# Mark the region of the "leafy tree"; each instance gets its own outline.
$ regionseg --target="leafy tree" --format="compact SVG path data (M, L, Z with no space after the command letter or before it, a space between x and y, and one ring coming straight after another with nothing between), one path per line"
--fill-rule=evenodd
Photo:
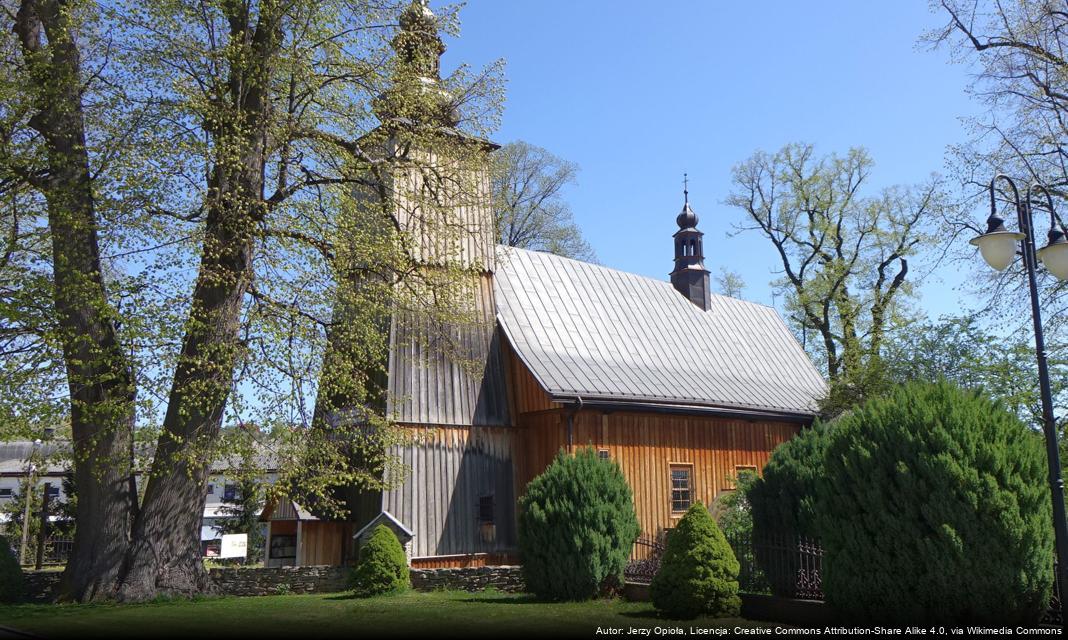
M975 315L913 323L895 331L885 345L883 355L886 390L913 380L933 382L944 379L963 388L980 390L986 395L1000 401L1027 424L1040 425L1042 421L1041 404L1037 382L1038 376L1033 341L1014 337L1002 338L983 329ZM1049 359L1050 377L1055 404L1054 414L1063 414L1068 407L1068 360L1058 355L1065 352L1061 344L1051 343L1046 346L1052 355Z
M975 249L963 241L984 231L988 182L1000 172L1012 176L1023 185L1036 181L1050 185L1056 197L1068 195L1068 166L1063 161L1068 148L1068 60L1064 53L1068 44L1068 13L1056 3L1045 0L1020 0L1016 2L937 0L931 3L944 22L922 38L931 46L949 48L955 61L974 66L969 94L985 107L979 115L965 119L969 139L950 148L949 160L953 174L962 187L961 214L949 218L959 257L975 271L974 290L986 303L984 311L1006 324L1029 330L1030 316L1020 311L1029 305L1027 283L1020 260L1002 272L994 272L975 256ZM1053 335L1063 332L1068 287L1041 268L1039 274L1048 332ZM1046 215L1043 202L1035 208L1037 242L1042 242ZM1015 225L1015 210L1003 210L1001 215Z
M586 447L571 455L561 451L545 471L530 482L519 502L518 535L519 548L527 588L540 598L554 600L580 600L592 598L606 585L622 583L623 571L640 529L634 509L632 492L616 461L600 459L591 447Z
M895 389L889 396L870 400L841 419L832 431L817 489L817 524L824 545L823 586L828 602L848 618L870 622L1016 624L1035 623L1047 607L1052 583L1053 542L1045 459L1041 439L1001 405L974 391L964 391L945 381L933 384L913 383Z
M824 368L831 384L824 410L833 416L865 396L873 378L877 381L881 362L879 356L888 330L905 315L904 303L916 278L910 275L910 263L938 236L931 231L945 208L940 180L936 177L919 186L887 188L876 194L866 195L874 163L865 150L856 147L844 155L817 156L811 144L789 144L774 154L758 152L733 169L734 189L726 201L744 212L748 219L736 231L756 231L771 242L783 266L783 278L775 284L787 294L787 304L797 331L814 331L819 339L809 342L810 352Z
M726 536L730 539L735 537L747 539L752 535L753 523L750 501L748 495L753 484L758 480L758 476L752 472L743 472L735 480L736 490L724 492L718 495L709 510L717 524Z
M68 588L91 597L98 585L116 579L135 502L124 479L130 475L129 458L135 403L132 364L120 340L117 309L110 297L100 250L101 209L91 154L96 145L114 143L109 154L126 146L100 129L101 139L93 140L88 129L94 116L85 109L85 101L106 97L83 86L87 78L79 32L91 33L96 27L89 8L58 0L20 0L16 12L5 6L16 41L4 41L5 67L0 74L5 101L3 117L3 183L9 206L5 214L13 229L3 263L5 280L14 279L16 292L5 300L4 324L12 330L5 341L20 363L36 365L19 382L30 385L43 378L47 389L59 389L59 379L36 373L49 361L61 361L65 367L69 415L74 445L75 473L85 496L75 548L64 577ZM52 307L45 307L20 295L46 293ZM45 401L43 417L53 417L63 409ZM52 260L34 257L32 251L48 246ZM128 124L127 118L117 112L111 115L117 123Z
M30 502L30 517L26 560L32 560L40 534L40 512L42 501L41 485L37 485L36 490L29 490L30 486L26 480L22 479L10 499L5 501L0 508L0 512L6 517L5 533L8 539L15 544L16 554L21 552L21 543L24 529L27 498Z
M27 491L28 483L23 478L9 500L3 501L0 511L7 519L5 530L7 537L21 547L22 533L26 510L27 495L30 500L30 515L27 559L34 558L41 533L41 523L40 516L43 504L44 483L38 481L33 491ZM49 516L57 518L49 524L47 538L71 539L74 535L77 500L72 475L68 474L63 479L61 484L64 500L54 497L49 500Z
M562 159L544 149L518 140L505 145L492 154L491 185L500 242L505 245L552 253L584 261L596 261L595 253L574 222L572 212L563 197L563 190L575 180L578 170L577 165Z
M385 525L378 525L360 549L358 562L354 572L355 592L357 596L365 597L400 591L410 587L410 573L403 548L393 531Z
M470 272L445 260L440 269L417 270L420 234L411 233L411 219L441 232L446 245L460 237L419 177L446 174L432 158L449 157L450 169L475 157L470 140L493 127L500 105L497 66L473 78L464 67L441 82L440 91L413 91L422 78L438 77L439 29L456 33L455 12L437 18L420 2L251 2L164 0L99 3L22 0L4 12L13 28L1 30L0 93L0 209L9 228L0 265L0 348L14 356L1 362L4 389L60 389L64 403L47 402L17 427L68 414L75 437L75 473L80 495L75 549L62 586L67 598L144 600L161 593L193 594L208 584L199 554L199 526L209 462L229 443L218 436L224 419L275 430L284 486L305 482L311 495L322 495L331 482L384 483L378 474L332 453L339 443L357 439L369 420L388 444L389 423L382 414L324 431L309 428L314 395L337 380L357 397L375 381L359 373L320 378L340 282L355 278L375 285L359 288L373 313L345 320L356 350L382 352L382 316L398 301L433 326L454 318ZM132 455L136 434L159 434L139 509L133 488ZM2 415L25 415L24 406L4 392ZM400 166L414 181L388 181L384 176ZM402 10L410 27L387 41ZM58 360L64 363L65 381L50 372ZM367 189L391 207L368 204ZM408 296L374 295L395 288L410 291Z
M64 499L50 504L51 513L57 516L57 520L51 525L50 536L61 539L73 539L76 531L78 497L77 492L77 486L72 473L66 473L61 480L61 489Z
M736 298L741 298L746 286L744 280L740 274L725 267L721 267L715 278L715 285L718 292L723 295Z
M650 594L654 607L666 616L673 618L690 619L702 614L717 618L739 616L741 604L738 580L739 564L727 540L705 507L699 502L692 506L669 535L661 566L650 586Z
M751 488L758 478L756 472L742 472L735 480L736 490L719 493L709 510L714 520L729 542L741 567L739 578L740 588L749 593L762 593L768 590L767 580L754 552L753 521L752 510L748 495Z

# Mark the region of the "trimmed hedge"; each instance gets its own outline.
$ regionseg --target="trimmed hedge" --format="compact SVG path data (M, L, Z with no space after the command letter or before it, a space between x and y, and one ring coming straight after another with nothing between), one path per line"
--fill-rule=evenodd
M826 423L817 422L810 428L775 448L763 470L762 476L758 478L748 487L747 496L750 502L755 536L786 532L804 535L814 535L816 525L816 488L824 468L824 454L829 441L830 428Z
M410 574L404 550L393 531L385 525L378 525L369 538L360 549L358 562L353 575L354 591L357 596L365 597L406 590L410 587Z
M23 573L18 561L6 537L0 534L0 602L17 602L23 600L25 596L25 581Z
M1046 465L1041 438L1001 405L978 394L943 382L932 384L912 383L896 389L888 397L869 401L836 423L825 457L825 475L818 483L818 526L824 548L822 585L828 602L847 619L866 622L1012 625L1035 623L1048 605L1052 583L1053 543Z
M616 462L598 458L592 448L586 447L572 456L561 451L545 471L531 482L519 502L518 540L524 578L528 589L540 598L551 600L582 600L594 597L605 587L622 585L623 572L640 529L634 509L631 489Z
M783 597L795 597L797 572L800 568L800 557L779 543L794 540L799 535L811 537L816 536L816 493L819 480L824 474L824 455L830 439L831 425L818 422L794 438L777 446L763 470L763 476L755 480L746 490L753 521L752 532L756 558L774 594Z
M670 618L691 619L703 614L718 618L739 616L741 605L738 578L740 566L727 540L705 507L699 502L692 506L669 535L660 568L649 587L653 606Z

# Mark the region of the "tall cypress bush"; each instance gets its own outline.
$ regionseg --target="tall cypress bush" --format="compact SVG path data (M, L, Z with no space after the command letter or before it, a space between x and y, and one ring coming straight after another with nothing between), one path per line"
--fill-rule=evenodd
M826 452L824 477L818 482L817 521L824 547L823 588L828 602L847 618L865 622L1023 624L1036 622L1048 604L1052 582L1052 528L1045 459L1040 437L999 404L979 395L943 382L901 386L885 398L871 400L837 423Z
M824 455L829 439L830 425L818 422L794 438L779 445L773 452L763 470L763 475L748 486L747 493L753 522L752 529L755 556L774 594L785 597L794 597L800 561L799 553L791 552L789 545L800 536L816 536L816 491L818 482L824 473Z
M661 566L650 586L650 595L655 608L671 618L690 619L703 614L718 618L738 616L740 611L739 583L738 578L740 566L726 538L705 507L699 502L692 506L669 535Z
M625 566L640 530L633 504L632 492L619 466L614 461L599 459L592 448L584 448L572 456L561 451L547 469L530 483L519 502L518 539L524 577L528 589L540 598L554 600L581 600L595 597L605 583L621 583Z

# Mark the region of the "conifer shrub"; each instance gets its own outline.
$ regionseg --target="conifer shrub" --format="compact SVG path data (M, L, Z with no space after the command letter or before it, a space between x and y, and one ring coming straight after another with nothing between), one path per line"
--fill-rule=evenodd
M593 450L587 447L572 455L560 452L545 471L529 483L519 503L518 538L523 573L528 590L540 598L550 600L584 600L596 596L603 587L622 584L623 572L640 529L634 508L631 489L617 463L599 458Z
M739 616L741 605L738 580L739 564L726 538L705 507L699 502L693 505L669 535L661 565L650 586L650 594L654 607L669 618L690 619L703 614L718 618Z
M13 550L5 536L0 535L0 602L19 602L25 597L25 584L22 570Z
M1052 582L1052 531L1046 465L1041 438L1002 406L977 393L942 382L900 386L884 398L870 400L836 424L826 451L824 474L817 487L817 522L824 549L822 584L827 601L847 620L870 622L1009 625L1035 623L1048 605Z
M360 549L358 561L353 575L354 591L357 596L365 597L407 590L410 586L410 574L404 550L394 532L386 525L378 525Z
M775 448L763 470L763 474L749 485L747 492L752 518L752 538L755 557L774 594L783 597L795 597L800 566L800 555L791 551L791 546L799 536L814 537L816 533L816 490L818 481L823 475L825 450L829 441L830 425L819 422Z

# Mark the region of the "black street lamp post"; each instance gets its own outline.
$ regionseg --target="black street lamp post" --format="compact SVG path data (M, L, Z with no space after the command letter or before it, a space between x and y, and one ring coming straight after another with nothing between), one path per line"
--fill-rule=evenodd
M1055 215L1049 190L1042 184L1034 183L1028 187L1025 199L1021 202L1016 184L1007 176L999 174L991 181L989 189L991 209L986 233L972 240L972 244L978 246L985 261L999 272L1011 264L1017 253L1017 244L1022 243L1022 255L1030 292L1042 407L1043 423L1048 463L1058 569L1056 577L1064 621L1063 600L1068 592L1068 531L1057 436L1036 276L1039 260L1060 280L1068 280L1068 242L1063 229ZM1051 225L1046 246L1036 251L1031 204L1033 194L1040 190L1045 196L1050 215ZM1000 180L1007 182L1013 194L1020 232L1005 230L1004 220L997 215L995 199L995 183Z

